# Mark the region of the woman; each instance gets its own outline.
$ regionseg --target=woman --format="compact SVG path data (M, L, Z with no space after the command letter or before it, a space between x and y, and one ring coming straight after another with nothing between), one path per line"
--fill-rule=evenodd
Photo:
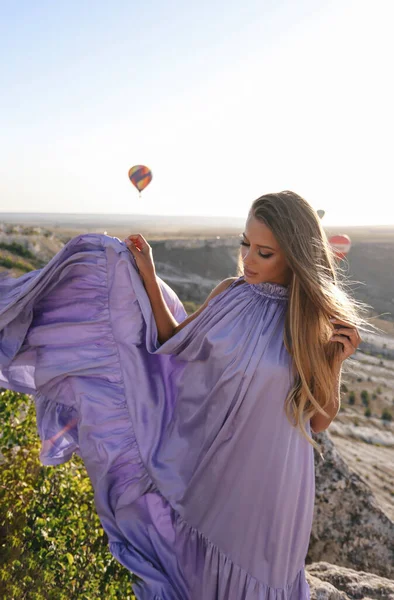
M194 600L302 600L310 597L304 569L313 515L314 491L313 433L326 429L339 410L339 383L342 362L354 352L361 340L356 328L363 324L359 306L339 288L331 253L316 213L304 199L291 192L264 195L252 204L241 241L244 275L222 281L196 313L188 318L175 293L156 276L151 250L142 235L131 235L124 245L114 238L92 234L75 237L44 269L1 283L1 328L0 385L35 395L39 430L43 445L41 457L44 464L60 464L76 452L82 455L94 488L96 507L116 559L141 578L134 591L139 599Z

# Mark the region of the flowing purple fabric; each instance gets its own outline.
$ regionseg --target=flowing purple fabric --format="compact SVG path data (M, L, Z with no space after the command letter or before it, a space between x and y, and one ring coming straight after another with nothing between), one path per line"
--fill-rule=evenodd
M283 329L288 300L286 287L269 283L250 285L241 277L213 299L199 316L160 347L150 303L131 253L119 239L93 233L74 237L44 268L16 278L0 278L0 386L35 395L38 427L42 443L41 461L48 466L63 463L75 452L83 458L95 491L95 505L115 557L142 580L134 587L138 600L304 600L310 598L304 570L312 522L314 501L314 449L285 416L284 401L292 383L291 360L283 344ZM187 316L176 294L158 278L167 305L179 323Z

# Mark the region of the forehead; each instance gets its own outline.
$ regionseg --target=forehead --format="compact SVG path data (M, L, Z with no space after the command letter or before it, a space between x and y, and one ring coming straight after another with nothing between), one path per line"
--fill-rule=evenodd
M278 248L278 244L272 232L268 226L264 223L257 219L253 215L249 215L246 222L244 231L248 239L252 242L257 245L267 245L273 248Z

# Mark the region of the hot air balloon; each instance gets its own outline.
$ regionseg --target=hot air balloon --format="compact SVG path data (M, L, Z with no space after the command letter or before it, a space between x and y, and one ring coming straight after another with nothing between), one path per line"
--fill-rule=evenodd
M351 241L349 237L345 234L335 235L331 236L328 240L335 255L340 260L344 258L349 251L351 246Z
M318 212L317 213L320 219L322 219L324 217L325 213L325 211L321 209L320 209L316 211Z
M147 167L143 165L136 165L131 167L128 173L129 178L132 184L136 187L139 192L139 195L141 195L141 192L148 186L152 179L152 174L151 170Z

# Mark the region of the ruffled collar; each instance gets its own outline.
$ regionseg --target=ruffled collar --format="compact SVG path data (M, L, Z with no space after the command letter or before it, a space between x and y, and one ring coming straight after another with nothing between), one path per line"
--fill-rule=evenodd
M251 289L256 293L260 295L279 300L287 300L289 295L289 288L285 286L276 283L268 282L263 282L256 284L248 284Z

